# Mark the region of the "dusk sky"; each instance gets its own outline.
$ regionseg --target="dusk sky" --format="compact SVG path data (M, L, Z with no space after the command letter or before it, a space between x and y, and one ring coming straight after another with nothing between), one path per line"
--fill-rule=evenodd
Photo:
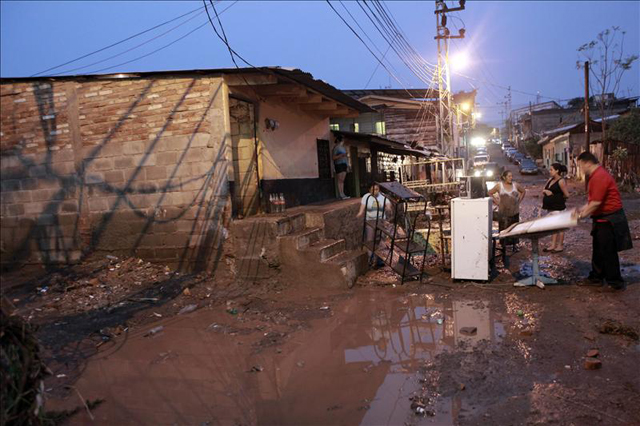
M597 37L598 32L616 25L627 32L624 49L628 55L640 52L640 2L628 1L511 2L468 1L465 10L449 16L449 27L457 34L456 26L466 28L467 37L452 44L452 55L464 50L471 60L466 68L452 78L453 92L478 88L477 101L485 123L498 124L507 85L512 87L512 107L516 108L535 101L539 91L541 101L553 100L562 101L583 95L583 72L576 69L577 47ZM216 5L218 12L228 8L221 17L230 45L252 65L299 68L341 89L363 89L371 77L368 88L393 87L426 87L391 50L386 56L402 85L381 67L373 74L378 62L324 1L302 2L240 2L222 1ZM202 6L202 2L124 2L71 1L67 2L2 1L1 6L1 77L27 77L91 52ZM234 67L228 52L207 23L206 13L197 12L95 55L45 73L49 75L190 69ZM429 62L436 63L434 2L394 2L385 3L413 47ZM337 11L350 23L380 58L389 46L356 2L331 2ZM637 62L624 78L618 96L640 95L640 69ZM182 37L200 25L192 34L155 53L150 53ZM350 11L362 28L358 28L344 7ZM451 8L458 2L448 2Z

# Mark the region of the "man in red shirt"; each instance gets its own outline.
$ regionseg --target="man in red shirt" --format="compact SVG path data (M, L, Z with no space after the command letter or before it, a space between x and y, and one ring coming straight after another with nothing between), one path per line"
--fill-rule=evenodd
M625 285L620 272L618 252L632 248L631 238L619 191L614 179L598 162L595 156L589 152L584 152L577 157L578 165L585 175L589 175L588 192L588 203L579 210L579 219L591 216L593 222L593 226L591 234L593 238L592 269L585 284L601 285L604 279L614 290L625 290Z

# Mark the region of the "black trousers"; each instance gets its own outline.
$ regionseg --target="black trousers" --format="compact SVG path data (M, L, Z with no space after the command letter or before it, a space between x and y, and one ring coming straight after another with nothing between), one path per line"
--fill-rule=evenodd
M615 242L615 238L613 226L610 222L594 222L591 234L593 238L592 265L592 270L588 276L593 279L605 279L609 285L618 286L622 285L623 281L620 270L619 258Z

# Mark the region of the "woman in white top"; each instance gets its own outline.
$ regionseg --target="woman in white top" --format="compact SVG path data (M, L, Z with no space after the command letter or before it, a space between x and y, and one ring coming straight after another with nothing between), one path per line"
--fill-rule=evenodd
M489 195L496 199L498 206L498 218L499 230L501 231L520 221L519 216L519 206L525 195L526 191L523 187L513 182L513 176L511 172L507 170L502 173L501 177L501 181L497 184L489 191ZM510 238L505 241L505 244L510 244L515 245L519 241L515 238Z
M389 215L391 211L391 204L380 191L380 186L376 183L371 185L369 192L362 197L360 209L357 215L358 219L364 216L366 221L377 221L379 223L385 220ZM365 225L365 242L373 242L375 234L375 230L373 226ZM384 265L384 262L380 258L376 256L376 266L380 267ZM371 260L372 255L371 251L367 251Z

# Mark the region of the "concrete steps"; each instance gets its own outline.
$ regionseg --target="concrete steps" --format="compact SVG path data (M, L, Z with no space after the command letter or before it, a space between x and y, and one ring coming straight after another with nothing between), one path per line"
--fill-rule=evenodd
M323 262L339 253L345 252L346 245L343 239L339 240L323 239L305 249L305 251L309 252L321 262Z
M237 277L242 280L260 280L280 276L288 281L317 286L340 288L352 287L357 277L367 271L367 255L360 249L361 231L360 221L355 218L359 204L358 200L338 202L329 206L299 207L288 211L281 216L272 215L247 218L233 222L231 228L233 239Z

